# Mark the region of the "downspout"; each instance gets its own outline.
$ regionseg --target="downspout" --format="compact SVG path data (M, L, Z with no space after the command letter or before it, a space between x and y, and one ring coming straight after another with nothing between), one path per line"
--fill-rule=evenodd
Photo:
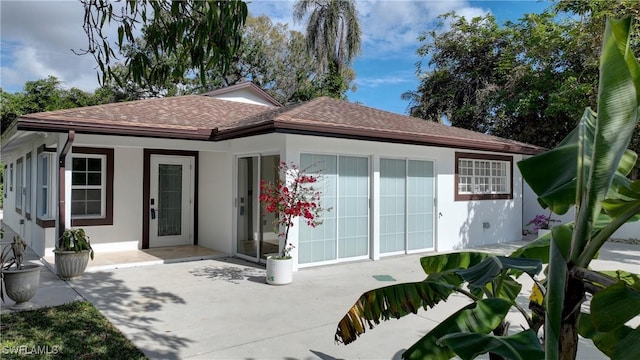
M71 130L68 133L68 137L62 150L59 155L58 160L59 169L58 172L58 239L60 242L65 229L66 212L65 214L65 200L66 196L65 191L65 178L66 156L71 149L75 136L75 131ZM55 244L58 246L61 244Z

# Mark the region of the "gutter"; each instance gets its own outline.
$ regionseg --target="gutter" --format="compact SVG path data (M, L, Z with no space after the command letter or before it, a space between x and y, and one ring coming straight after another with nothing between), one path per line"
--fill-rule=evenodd
M75 136L75 131L69 130L67 139L58 159L59 168L58 173L58 240L60 242L65 229L66 212L65 211L65 201L66 197L65 190L65 184L66 156L71 149Z
M74 122L67 123L34 119L24 116L18 122L17 130L34 131L59 132L65 132L72 131L86 134L113 135L143 137L172 139L201 140L205 141L212 140L218 129L201 129L197 128L181 129L177 129L162 127L154 127L118 125L112 125L92 123Z

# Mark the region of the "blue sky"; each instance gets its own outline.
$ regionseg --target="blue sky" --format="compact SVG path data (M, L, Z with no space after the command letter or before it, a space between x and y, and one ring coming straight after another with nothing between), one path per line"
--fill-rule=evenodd
M491 13L502 23L507 20L516 20L526 13L539 13L551 4L547 1L528 0L494 1L439 0L416 0L376 1L356 0L363 34L362 54L354 61L357 91L348 93L349 100L392 112L405 113L408 103L400 99L402 92L417 89L418 80L415 74L415 64L419 59L415 52L419 45L417 37L420 33L435 29L437 15L452 11L470 17ZM98 86L94 60L89 56L75 56L70 49L82 49L87 43L82 27L83 8L78 1L14 1L0 0L0 86L6 91L13 92L21 90L26 81L40 79L52 75L61 79L66 87L77 87L90 92ZM252 16L267 15L275 22L288 23L290 29L301 30L305 24L293 23L291 17L293 2L285 0L252 0L248 6Z

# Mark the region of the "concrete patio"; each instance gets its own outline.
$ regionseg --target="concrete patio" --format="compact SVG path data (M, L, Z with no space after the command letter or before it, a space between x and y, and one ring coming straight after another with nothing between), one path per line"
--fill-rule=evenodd
M41 272L41 286L32 303L39 307L86 299L91 302L130 339L152 359L396 359L409 346L468 300L458 295L428 311L383 323L349 346L334 343L334 334L338 321L364 291L398 282L419 281L425 277L418 263L421 255L409 255L374 261L356 262L302 270L294 274L294 283L286 286L269 286L264 283L265 267L229 257L218 259L92 271L85 273L82 278L67 282L61 281L46 267ZM608 243L592 267L599 269L622 269L640 273L640 245ZM603 355L587 341L582 341L578 359L605 359ZM481 248L507 254L524 242L518 242ZM511 329L515 331L521 321L518 313L513 312ZM396 281L377 281L373 275L389 275ZM519 298L524 305L527 301L528 289ZM2 306L3 313L12 305L10 301ZM524 280L526 290L531 283Z

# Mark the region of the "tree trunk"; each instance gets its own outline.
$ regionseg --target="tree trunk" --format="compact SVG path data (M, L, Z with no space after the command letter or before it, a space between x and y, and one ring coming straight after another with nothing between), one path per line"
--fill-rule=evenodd
M565 298L563 308L563 319L561 323L559 342L559 355L561 360L572 360L576 359L578 342L578 322L580 314L580 307L584 298L585 291L583 282L576 276L575 272L570 270L568 274L567 285L565 293Z

